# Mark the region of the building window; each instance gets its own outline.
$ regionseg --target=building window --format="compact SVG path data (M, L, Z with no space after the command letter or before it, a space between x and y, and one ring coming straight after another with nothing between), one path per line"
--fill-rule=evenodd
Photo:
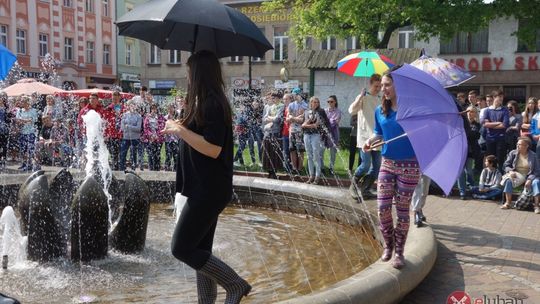
M540 52L540 27L536 32L536 36L535 40L532 45L527 44L526 42L518 38L518 43L517 52ZM524 23L528 23L528 21L524 20L519 20L519 27L522 27Z
M480 53L488 53L488 43L489 33L487 28L474 33L470 32L460 32L449 41L440 43L440 54L457 54Z
M242 62L243 60L243 56L231 56L230 58L230 62Z
M251 60L255 62L259 62L264 61L264 53L262 57L251 57ZM259 28L259 29L263 34L264 36L265 32L265 28L263 27Z
M85 11L88 12L93 13L94 11L94 0L85 0Z
M40 33L39 36L39 56L42 57L46 56L46 55L48 52L48 35L46 34Z
M109 16L109 1L107 0L102 0L103 2L103 15L105 16Z
M8 29L7 25L0 25L0 43L6 47L9 45L7 45L8 39Z
M273 59L277 61L282 61L288 59L288 39L287 28L285 27L275 27L274 30L274 57Z
M346 40L346 48L347 50L351 50L358 49L357 42L357 37L348 37Z
M110 45L108 44L104 44L103 47L103 64L108 65L110 65L111 64L110 59Z
M169 63L172 64L180 64L181 62L181 51L177 50L170 50L169 53Z
M158 47L154 45L150 45L150 54L149 63L152 64L160 64L161 62L161 51Z
M132 63L132 43L126 43L125 46L125 61L126 65L131 65Z
M95 63L94 52L94 42L90 41L87 41L86 44L86 62L89 63Z
M72 7L73 3L72 4L72 0L63 0L63 6L68 7Z
M64 40L64 60L69 61L73 61L73 38L67 38L67 36Z
M16 46L17 54L26 54L26 30L16 29Z
M412 26L407 26L399 29L398 40L398 47L401 48L413 48L414 46L414 27Z
M329 37L321 42L321 49L324 50L335 50L336 48L336 38L334 37L330 37L329 35Z

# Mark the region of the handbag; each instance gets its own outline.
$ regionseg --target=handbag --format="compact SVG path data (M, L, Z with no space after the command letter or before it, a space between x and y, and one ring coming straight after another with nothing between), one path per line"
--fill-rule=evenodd
M507 173L503 175L501 180L500 185L504 187L506 180L511 179L512 183L512 187L515 188L520 186L525 183L525 179L526 179L524 175L518 172L514 172L516 176L512 178L510 175L511 175L511 173Z
M532 191L531 191L526 188L525 187L514 204L514 208L518 210L532 210L534 204L533 202L533 198Z

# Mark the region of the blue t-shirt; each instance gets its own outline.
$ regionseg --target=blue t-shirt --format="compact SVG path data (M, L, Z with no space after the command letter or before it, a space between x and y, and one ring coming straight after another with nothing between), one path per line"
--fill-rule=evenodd
M375 111L375 126L374 133L379 136L382 136L384 141L392 139L405 133L402 127L396 121L397 112L390 109L389 115L385 116L382 112L382 106L379 105ZM382 156L389 159L398 160L410 159L415 157L415 153L407 136L406 136L383 145L382 152Z

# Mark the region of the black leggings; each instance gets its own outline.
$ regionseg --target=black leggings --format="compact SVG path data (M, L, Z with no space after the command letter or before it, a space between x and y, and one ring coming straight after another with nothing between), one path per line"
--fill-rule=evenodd
M200 269L207 261L212 253L212 248L214 236L219 215L227 205L228 201L221 203L217 203L211 200L207 201L199 200L188 198L188 199L182 211L174 232L171 246L173 256L186 264L196 270Z

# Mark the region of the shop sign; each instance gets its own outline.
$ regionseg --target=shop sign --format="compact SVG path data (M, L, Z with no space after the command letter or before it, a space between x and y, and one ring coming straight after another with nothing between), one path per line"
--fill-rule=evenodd
M248 89L249 80L248 77L231 77L231 84L233 89ZM264 82L262 78L260 77L255 77L251 79L251 87L255 89L261 88L261 86Z
M124 81L129 81L136 82L140 81L139 76L138 74L122 73L121 76L121 80Z
M250 18L252 22L257 23L282 23L291 21L291 11L286 9L281 9L276 11L272 11L265 9L260 5L251 5L247 6L237 7L237 9L249 18Z
M515 71L536 71L540 69L539 67L540 61L537 55L518 55L513 58L497 57L484 56L482 57L473 56L465 58L448 58L447 60L471 72L488 71L517 70Z
M299 80L290 80L286 82L284 82L281 80L275 80L274 85L275 88L278 89L291 89L300 87L300 83Z
M176 85L176 81L174 80L150 80L149 83L149 88L154 89L167 89L174 88Z

